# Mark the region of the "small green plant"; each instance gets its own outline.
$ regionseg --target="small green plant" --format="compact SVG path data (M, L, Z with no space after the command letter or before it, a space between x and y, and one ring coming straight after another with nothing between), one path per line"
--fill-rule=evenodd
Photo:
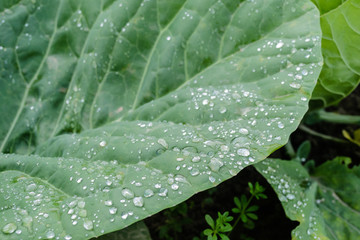
M241 194L240 200L238 197L234 197L234 202L236 207L232 209L232 213L239 214L234 224L232 226L229 222L233 220L233 216L229 216L229 211L222 214L218 211L218 217L215 222L210 215L206 214L205 219L211 228L206 229L203 233L206 235L208 240L218 239L218 236L221 240L225 240L229 239L229 237L233 229L236 227L240 220L244 223L244 226L250 229L253 229L255 225L253 221L258 219L258 216L254 213L260 208L256 205L250 205L250 204L254 197L258 200L262 198L265 199L268 197L263 193L266 189L257 182L256 181L255 185L248 181L249 191L251 195L248 199L245 194Z
M239 214L239 215L233 226L234 229L240 220L244 223L245 227L252 229L254 228L254 224L253 220L258 220L258 216L253 212L255 212L260 208L256 205L249 206L254 197L258 200L262 198L265 199L268 197L263 193L266 189L257 182L256 181L255 186L250 182L249 181L248 186L249 186L251 195L249 199L247 198L245 194L242 195L240 199L238 197L234 197L234 202L236 206L236 207L232 209L233 214L234 213Z
M208 240L217 240L219 236L220 240L229 240L228 236L224 233L231 232L233 228L229 222L233 221L233 216L229 216L229 212L227 210L226 212L222 214L218 211L218 217L215 222L213 219L210 215L206 214L205 217L206 222L208 223L211 228L206 229L204 230L204 234L206 235Z

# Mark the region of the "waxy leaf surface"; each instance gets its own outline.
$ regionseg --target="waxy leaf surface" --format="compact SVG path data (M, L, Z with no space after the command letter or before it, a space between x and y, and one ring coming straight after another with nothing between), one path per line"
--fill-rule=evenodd
M317 84L314 91L312 98L311 106L318 107L332 105L337 103L352 92L358 85L360 81L360 48L358 43L360 42L360 0L336 0L332 1L320 0L313 0L319 9L321 14L321 28L323 33L322 42L322 51L324 59L324 65Z
M235 175L243 168L264 159L272 152L286 143L290 133L295 130L304 114L322 64L320 48L321 35L318 10L311 2L290 0L232 1L69 1L20 1L1 6L0 30L8 34L0 36L1 55L0 110L7 113L0 120L1 151L19 154L0 156L0 169L3 182L0 193L2 197L0 235L10 239L53 236L63 238L86 239L123 228L161 210L178 204L200 191L210 188ZM37 156L20 156L34 151Z
M360 189L359 185L360 177L360 169L358 166L351 169L345 164L342 158L338 158L331 161L328 161L316 168L309 174L307 169L298 162L273 159L268 159L259 163L254 165L259 172L263 175L272 186L274 190L277 194L284 208L286 215L292 220L300 221L300 225L292 231L292 235L293 239L332 239L330 240L345 239L353 240L358 239L360 232L360 205L358 200L360 197Z

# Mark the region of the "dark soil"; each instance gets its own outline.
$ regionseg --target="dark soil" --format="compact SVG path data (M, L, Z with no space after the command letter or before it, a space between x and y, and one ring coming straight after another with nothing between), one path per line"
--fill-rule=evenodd
M248 182L256 183L256 181L266 188L265 193L269 199L254 200L253 204L257 205L260 207L256 214L260 217L255 223L255 228L252 230L245 228L241 223L234 229L230 237L231 240L245 239L248 240L284 240L291 239L291 232L299 223L292 221L286 217L280 202L271 187L261 175L252 167L248 167L243 170L235 177L221 184L217 187L204 192L199 193L177 207L163 211L145 220L146 225L148 226L153 240L164 239L182 240L193 239L193 237L199 237L202 239L207 239L203 236L201 237L202 231L208 227L204 218L205 214L210 214L215 220L217 216L217 212L222 212L229 211L232 216L237 217L231 210L234 206L233 199L235 196L239 197L243 194L250 196L248 186ZM295 150L306 140L310 141L311 145L311 150L308 159L315 160L317 166L338 156L346 156L351 158L354 165L360 165L360 147L352 143L340 143L328 140L312 135L299 129L291 135L290 140ZM353 125L325 122L319 122L306 126L317 132L345 140L342 134L342 130L344 129L351 133L360 127L359 125ZM360 115L360 86L354 92L345 99L338 105L327 108L326 111L350 115ZM283 147L270 156L285 159L289 159L288 154Z

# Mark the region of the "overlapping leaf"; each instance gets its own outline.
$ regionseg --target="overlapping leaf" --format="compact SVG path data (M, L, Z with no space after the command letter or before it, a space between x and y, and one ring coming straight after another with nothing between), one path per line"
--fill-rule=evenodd
M359 46L360 38L360 1L356 0L338 0L334 1L318 0L313 0L320 10L321 16L321 26L323 34L322 45L322 51L324 58L324 65L312 97L313 101L311 103L314 107L319 106L325 106L335 104L348 95L356 88L360 81L360 50Z
M263 175L272 186L279 198L284 208L286 214L290 219L299 221L300 225L292 231L292 235L293 239L345 239L353 240L358 239L360 232L360 206L358 200L360 196L359 179L360 181L360 168L356 167L349 169L347 165L343 165L343 158L338 158L327 162L316 168L311 174L298 162L273 159L268 159L260 163L254 165L259 172Z
M8 34L0 36L1 51L0 110L7 113L0 121L1 151L19 153L35 149L37 156L2 155L0 161L1 178L4 183L1 187L1 234L9 239L26 238L51 238L86 239L123 228L163 209L178 204L197 192L210 188L236 174L244 167L259 161L284 144L307 110L307 104L321 68L320 42L321 38L317 7L307 1L283 0L261 1L106 1L20 1L1 13L0 28Z

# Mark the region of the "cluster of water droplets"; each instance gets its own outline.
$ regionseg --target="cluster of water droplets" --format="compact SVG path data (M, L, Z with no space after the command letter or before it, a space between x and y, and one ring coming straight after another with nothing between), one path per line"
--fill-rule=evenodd
M321 239L322 234L319 230L319 223L318 218L321 214L318 208L313 209L314 205L310 202L312 199L307 197L303 191L308 191L306 190L311 184L311 180L304 178L301 184L304 186L299 186L298 178L297 180L288 175L283 173L286 166L282 167L276 162L278 160L269 159L262 162L263 167L257 169L261 171L261 172L266 178L273 187L277 194L285 209L291 212L289 216L297 216L296 218L300 220L301 224L305 224L307 226L307 230L306 234L310 236L314 239ZM308 239L303 234L299 228L292 233L299 239ZM297 171L299 176L303 173L300 173L299 169L295 169L293 174Z

